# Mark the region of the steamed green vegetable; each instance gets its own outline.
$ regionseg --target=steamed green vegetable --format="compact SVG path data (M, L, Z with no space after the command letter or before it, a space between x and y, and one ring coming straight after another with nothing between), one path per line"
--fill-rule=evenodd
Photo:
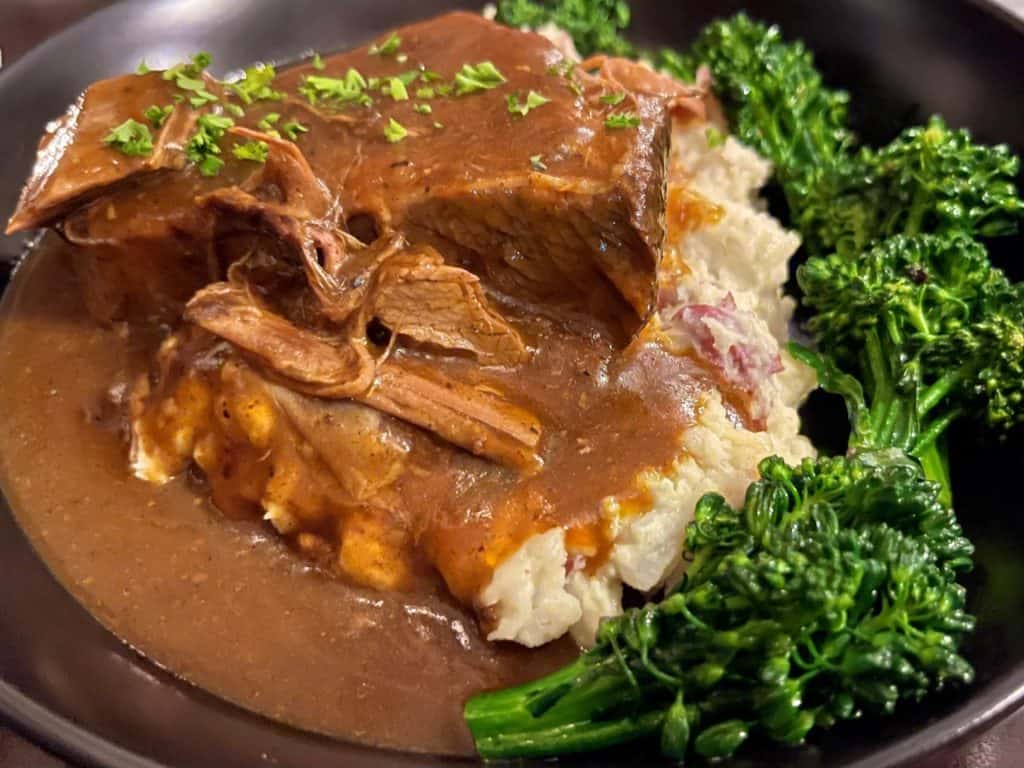
M536 28L550 22L565 30L571 35L580 54L586 56L598 53L626 56L633 55L636 49L620 34L628 27L630 20L630 9L627 0L554 0L547 2L533 2L529 0L497 0L497 20L511 26Z
M1024 207L1013 182L1019 170L1019 161L1005 145L987 146L974 143L968 130L950 130L941 118L933 117L926 126L908 128L882 149L863 148L859 153L836 164L828 177L820 177L817 195L807 195L797 206L796 224L820 250L835 250L847 257L855 256L872 243L897 234L938 233L958 232L984 238L1014 234Z
M819 369L822 385L846 395L855 417L851 445L857 449L897 446L920 459L927 476L943 484L943 499L950 500L946 455L939 439L954 420L965 415L1002 432L1024 421L1024 292L991 264L984 246L961 233L949 235L894 236L853 259L836 254L812 257L797 272L805 303L816 312L807 325L828 355L827 360L805 351L800 356ZM835 365L863 380L863 388L855 381L824 369Z
M971 418L1001 433L1024 421L1024 290L992 265L979 239L1013 233L1024 208L1013 182L1019 166L1006 147L985 147L934 117L925 127L907 129L884 149L859 148L847 124L847 94L826 87L806 47L741 14L709 25L686 53L663 51L655 59L667 71L688 81L707 65L736 136L770 159L810 258L797 272L805 303L814 313L808 325L822 353L794 346L794 354L816 368L822 386L845 397L852 425L847 454L789 466L777 457L765 459L739 510L714 493L701 498L684 542L692 560L683 582L664 599L602 623L595 648L557 673L525 685L472 698L464 714L484 757L545 756L596 749L647 737L671 758L730 756L751 736L797 745L812 731L866 713L891 713L900 701L916 701L949 685L970 683L974 671L958 649L974 625L956 576L971 567L973 549L953 513L943 433L958 418ZM584 50L597 38L622 31L607 3L510 1L502 4L506 22L532 24L575 13L570 31Z
M826 87L809 51L801 43L784 41L778 28L759 23L742 14L709 24L686 54L662 53L660 62L671 74L692 80L699 66L708 66L736 137L773 161L777 179L785 192L793 225L799 230L810 253L838 252L854 257L866 247L894 234L962 232L973 236L990 237L1015 233L1024 208L1014 184L1020 163L1005 145L990 147L974 143L968 130L951 130L936 116L926 126L909 128L883 149L856 148L856 140L847 123L848 93Z

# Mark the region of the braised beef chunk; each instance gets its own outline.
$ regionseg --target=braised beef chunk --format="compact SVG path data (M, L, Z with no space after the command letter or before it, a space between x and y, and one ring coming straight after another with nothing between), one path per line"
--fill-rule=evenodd
M182 168L181 147L198 112L180 104L157 135L158 149L148 158L128 158L103 145L104 132L130 116L139 119L146 106L171 102L173 86L156 74L117 78L93 86L41 149L39 164L8 229L15 230L47 223L105 192L117 212L116 223L104 218L105 207L98 208L78 236L135 239L146 229L156 239L166 237L165 220L172 231L203 229L190 202L203 195L233 195L232 185L281 213L323 220L329 230L355 221L361 237L398 229L411 240L448 241L461 247L457 256L494 289L506 294L574 304L635 329L652 308L661 242L668 121L665 97L633 93L616 107L600 101L600 96L622 89L618 82L572 69L551 43L539 36L501 27L473 14L457 13L397 30L404 59L370 54L367 46L328 59L322 71L305 64L280 74L274 85L285 100L255 103L224 141L225 149L257 137L271 145L266 169L222 153L227 165L216 178L205 178L190 167L150 186L158 200L133 205L135 190L117 195L118 188L158 169ZM308 78L343 79L352 70L366 81L400 79L393 96L372 90L372 106L338 101ZM498 72L496 86L463 92L453 81L462 68L490 61ZM280 116L275 124L299 123L309 129L292 143L253 131L270 112ZM606 120L615 113L627 113L640 122L629 129L607 127ZM532 92L548 100L523 115L514 110ZM408 133L401 141L390 142L386 130L392 119ZM297 94L304 88L316 105Z
M199 114L185 107L175 108L154 136L152 153L137 156L119 155L105 145L104 140L113 128L130 119L143 121L143 112L152 105L171 103L177 91L173 83L163 80L158 72L140 76L130 75L100 81L91 86L47 132L42 138L33 172L22 192L18 206L8 225L8 232L51 224L87 201L140 177L163 171L184 169L186 161L184 147Z
M346 216L371 216L381 229L426 230L450 239L479 255L484 277L492 279L506 292L550 299L572 297L585 302L606 285L623 297L637 317L646 317L651 307L662 236L661 214L668 132L666 109L661 99L638 95L613 108L598 98L619 87L600 78L572 70L548 40L491 23L476 14L457 13L396 30L406 62L369 53L367 46L328 60L323 73L305 65L282 75L282 88L293 91L307 75L342 77L352 68L368 78L397 77L422 67L448 81L464 66L490 61L506 81L494 89L430 99L431 114L417 113L416 91L441 84L418 80L407 88L409 100L379 99L365 120L358 107L341 110L346 139L306 150L312 166L323 176L339 179L344 168L344 184L337 190ZM629 130L609 129L604 123L613 112L629 112L639 117L639 127ZM508 104L523 104L531 91L551 100L520 116ZM391 118L406 128L410 136L392 145L384 135ZM360 158L349 168L353 153Z

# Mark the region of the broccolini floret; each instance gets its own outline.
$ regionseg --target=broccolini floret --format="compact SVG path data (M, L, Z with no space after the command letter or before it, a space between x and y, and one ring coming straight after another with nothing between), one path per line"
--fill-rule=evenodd
M628 27L630 20L630 8L626 0L544 0L540 2L529 0L497 0L497 20L514 27L526 26L534 29L551 22L570 34L579 53L584 56L600 53L625 56L635 54L635 48L620 34Z
M807 324L822 349L828 349L827 361L804 349L796 355L817 368L823 385L846 396L855 417L851 448L898 447L919 458L928 477L944 485L943 499L950 500L947 460L940 437L957 418L968 414L1001 433L1024 421L1024 291L990 263L985 246L958 232L951 235L896 236L888 238L855 259L836 254L812 257L796 272L806 306L816 311ZM863 382L855 387L830 368L835 366Z
M700 65L708 66L736 137L773 161L790 210L791 222L801 233L806 248L812 255L836 251L850 257L882 239L897 234L960 232L977 237L992 237L1014 233L1024 209L1014 183L1020 163L1005 145L987 146L974 142L968 130L948 128L941 118L933 117L926 126L908 128L883 149L858 148L847 122L848 93L826 87L808 49L798 41L785 41L778 28L739 15L709 24L686 54L662 54L662 64L672 73L689 80Z
M794 224L806 234L814 252L833 250L847 257L855 256L871 244L897 234L958 232L975 237L986 238L1014 234L1024 207L1014 184L1020 162L1005 145L987 146L975 143L967 130L950 130L941 118L933 117L927 125L907 129L882 149L863 148L855 155L834 164L828 174L818 176L816 193L797 201Z

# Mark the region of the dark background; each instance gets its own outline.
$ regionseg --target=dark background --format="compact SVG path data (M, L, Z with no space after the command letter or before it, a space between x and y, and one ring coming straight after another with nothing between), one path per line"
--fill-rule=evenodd
M0 0L0 48L3 65L8 65L39 42L90 12L111 4L112 0ZM979 738L961 747L935 756L912 768L1009 768L1024 765L1024 709ZM67 768L67 764L41 750L0 725L0 768ZM4 115L3 119L16 119L15 115Z

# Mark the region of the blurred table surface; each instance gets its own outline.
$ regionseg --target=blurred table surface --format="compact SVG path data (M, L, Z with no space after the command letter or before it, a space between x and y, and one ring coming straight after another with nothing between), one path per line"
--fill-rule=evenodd
M113 0L0 0L0 49L4 66L9 64L32 47L61 29L93 11L112 4ZM911 768L1016 768L1024 765L1024 708L978 738L958 748L931 757ZM0 768L70 768L67 763L49 754L7 729L0 727ZM1024 0L996 0L1007 7L1024 17Z

